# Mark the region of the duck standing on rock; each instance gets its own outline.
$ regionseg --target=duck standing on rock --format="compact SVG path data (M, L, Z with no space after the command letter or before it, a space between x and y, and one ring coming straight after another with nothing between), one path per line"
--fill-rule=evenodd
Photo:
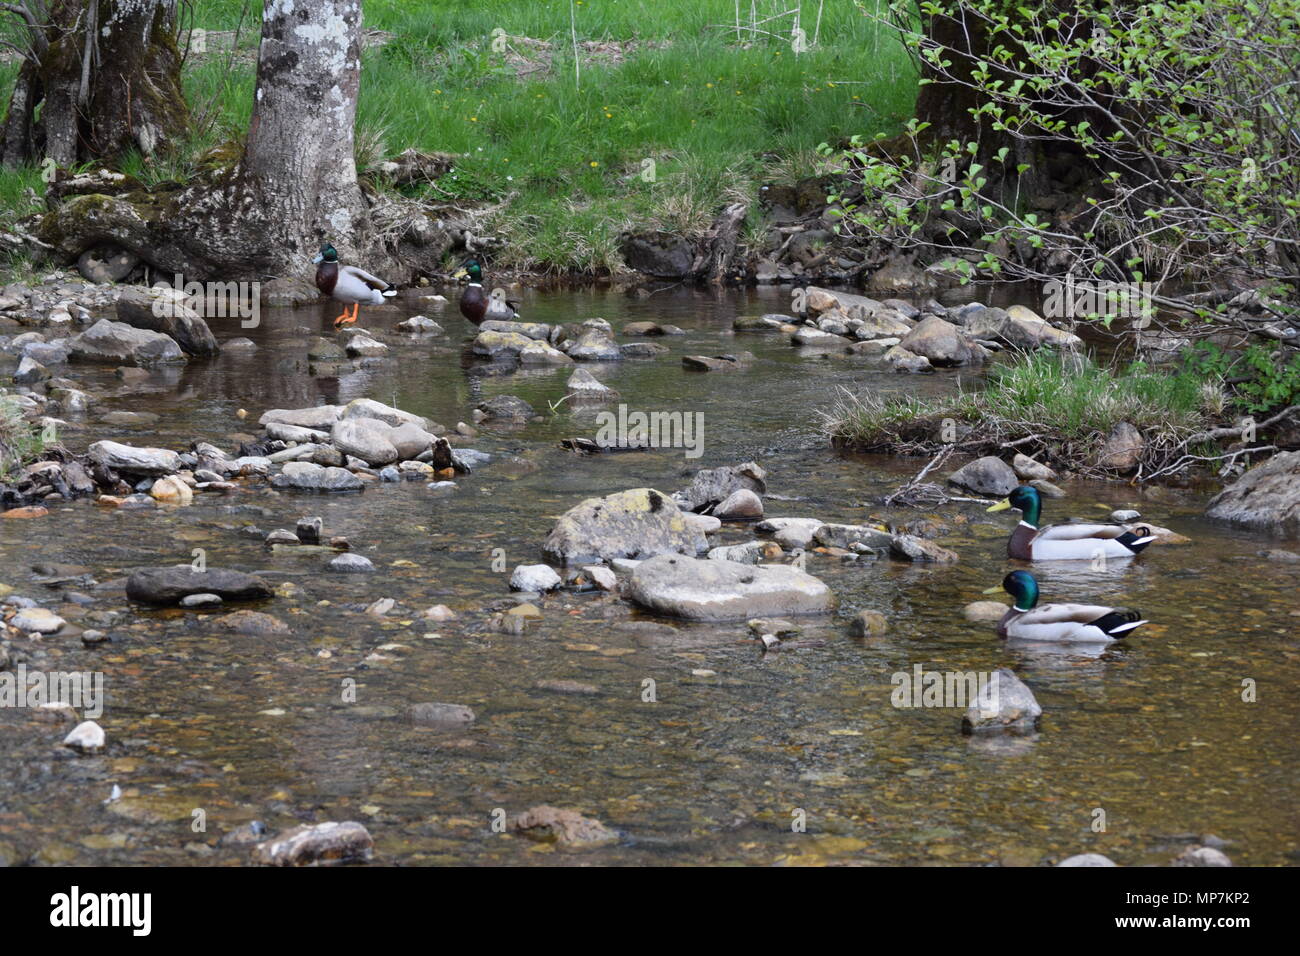
M1022 519L1008 540L1008 554L1010 558L1029 561L1059 560L1093 560L1100 556L1108 558L1132 557L1140 553L1156 536L1145 526L1131 528L1116 524L1072 523L1039 528L1038 523L1041 511L1041 495L1033 486L1021 485L1004 500L988 508L990 513L1014 508L1022 512Z
M395 296L398 291L391 284L355 266L340 265L338 254L332 244L326 243L312 262L317 265L315 284L322 293L351 307L351 314L347 308L333 320L335 329L356 322L360 304L381 305L385 298Z
M999 637L1042 642L1106 644L1125 638L1138 627L1146 623L1137 612L1129 609L1077 604L1049 604L1038 607L1039 588L1037 580L1028 571L1016 570L1007 575L1001 585L985 590L985 595L1004 590L1016 599L1000 621L997 629Z
M458 280L468 278L469 283L459 301L459 307L463 316L473 324L478 325L487 320L511 321L517 318L519 303L496 295L484 294L481 264L474 258L468 258L452 276Z

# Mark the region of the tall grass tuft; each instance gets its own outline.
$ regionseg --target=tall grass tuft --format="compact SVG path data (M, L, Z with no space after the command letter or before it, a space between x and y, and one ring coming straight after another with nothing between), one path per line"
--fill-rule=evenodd
M1008 441L1032 435L1089 446L1100 442L1122 421L1141 430L1150 442L1161 444L1177 440L1204 427L1222 408L1222 386L1186 372L1177 373L1133 363L1120 370L1097 364L1080 353L1055 354L1043 351L1017 355L1008 362L991 367L985 387L941 398L888 397L844 391L822 417L824 429L833 441L843 446L879 450L928 450L940 443L940 424L945 418L972 428L972 440Z

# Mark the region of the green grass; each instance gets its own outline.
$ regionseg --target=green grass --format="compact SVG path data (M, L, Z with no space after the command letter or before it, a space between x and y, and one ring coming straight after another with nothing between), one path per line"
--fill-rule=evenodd
M971 428L973 440L1008 441L1035 435L1088 447L1100 442L1118 423L1127 422L1139 429L1151 444L1164 444L1201 429L1224 411L1227 401L1221 382L1189 372L1149 368L1138 362L1119 370L1095 363L1081 354L1039 352L1024 354L992 367L985 387L931 400L908 396L883 398L873 393L855 394L845 391L836 404L823 413L823 425L834 442L850 447L886 450L913 448L925 450L942 447L942 422L947 419Z
M18 406L10 399L0 395L0 481L5 481L44 450L40 434L24 419Z
M895 131L910 117L915 94L914 71L893 34L880 30L850 3L824 4L818 44L796 56L786 37L735 38L733 0L700 0L687 4L657 0L484 0L477 2L366 0L365 26L394 34L386 44L365 51L358 113L358 152L394 154L409 147L462 154L454 172L415 196L488 210L485 228L506 241L494 261L504 266L558 272L596 272L619 267L620 234L632 228L665 228L699 235L728 201L755 199L762 182L787 182L825 170L815 146L853 135ZM189 57L184 78L187 100L201 127L166 156L148 162L128 155L120 165L149 184L189 178L202 151L222 141L242 142L251 114L261 2L251 2L233 67L224 51ZM525 76L491 45L495 29L552 43L550 68ZM619 61L584 61L576 84L569 22L572 8L578 41L630 43ZM195 25L211 31L235 29L244 0L202 0ZM806 3L802 23L812 40L818 7ZM764 16L796 5L766 0L758 4ZM762 235L753 215L743 238L756 242ZM648 160L655 164L653 182L641 175Z

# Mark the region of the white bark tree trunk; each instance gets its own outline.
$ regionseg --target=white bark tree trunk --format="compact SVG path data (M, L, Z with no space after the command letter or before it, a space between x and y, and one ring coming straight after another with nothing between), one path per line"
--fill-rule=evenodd
M379 226L358 183L354 154L354 123L360 75L362 9L360 0L265 0L254 109L243 154L214 167L183 188L145 195L71 197L46 216L37 235L68 259L102 244L130 249L165 274L178 271L188 279L223 281L307 277L313 272L310 260L324 240L332 241L345 259L382 274L392 264L441 255L426 248L444 249L450 241L449 227L432 228L422 211L398 212L391 202L383 224ZM380 234L402 237L386 246L376 238Z
M240 174L245 186L258 196L277 244L292 252L311 255L325 239L346 247L362 229L365 205L357 180L354 153L355 112L360 80L362 10L360 0L267 0L264 7L254 108Z

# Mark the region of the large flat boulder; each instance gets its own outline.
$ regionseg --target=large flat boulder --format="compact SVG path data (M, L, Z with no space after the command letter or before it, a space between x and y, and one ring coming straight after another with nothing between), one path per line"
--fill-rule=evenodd
M531 337L516 331L499 331L490 329L479 332L471 346L473 354L494 358L510 353L517 354L536 341Z
M203 571L196 571L191 565L181 564L169 567L140 569L133 572L127 577L126 592L128 599L139 602L160 605L176 605L187 596L194 594L215 594L224 601L255 600L269 598L273 593L269 584L260 577L238 571L209 568Z
M91 459L112 470L133 474L157 476L176 472L182 469L183 464L178 454L166 449L132 446L102 439L91 444L87 450Z
M619 346L608 333L600 329L586 329L566 350L570 358L579 361L614 362L623 360L623 354Z
M341 417L342 407L335 405L324 405L315 407L296 409L272 409L265 412L259 417L259 424L264 426L271 422L275 422L305 428L327 430Z
M1280 453L1251 469L1237 481L1212 499L1207 509L1208 516L1248 527L1278 533L1300 533L1300 451Z
M345 454L361 459L371 466L381 466L398 461L399 453L388 437L392 429L384 423L376 419L350 419L344 418L332 425L331 440L334 446Z
M623 594L630 600L657 613L693 620L708 621L746 620L753 617L828 613L834 606L834 599L828 587L818 579L789 565L756 566L725 560L702 560L680 555L661 555L641 562L633 571Z
M285 464L281 473L272 478L273 487L315 492L344 492L359 491L364 488L364 482L356 475L342 467L325 467L308 461L293 461Z
M663 554L695 555L708 549L708 543L703 533L685 520L685 516L671 498L653 489L638 488L599 498L586 499L560 517L542 546L546 556L559 563L580 564L624 558L641 559Z
M75 361L142 367L185 364L187 360L183 351L174 339L163 333L133 327L125 323L102 319L68 341L69 357Z
M352 401L341 409L340 417L344 419L356 419L361 418L376 419L388 425L395 427L405 424L413 424L421 428L428 428L430 424L428 420L420 416L372 399L360 398Z
M116 313L119 321L135 328L161 333L173 338L186 354L199 357L216 356L220 351L220 346L206 322L199 313L186 302L187 298L179 289L130 287L122 291L116 303Z
M538 341L549 342L553 331L553 326L543 323L539 323L497 320L486 320L479 325L480 332L490 332L519 334Z

